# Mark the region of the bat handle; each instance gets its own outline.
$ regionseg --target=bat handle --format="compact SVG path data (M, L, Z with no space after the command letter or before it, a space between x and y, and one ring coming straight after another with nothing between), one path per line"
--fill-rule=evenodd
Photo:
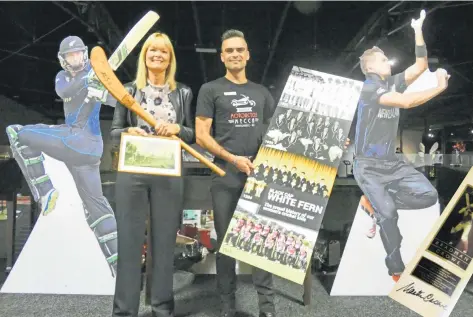
M190 154L196 158L202 163L208 167L218 175L222 177L226 174L222 169L213 163L201 154L186 143L176 136L172 136L172 138L177 140L180 141L181 147L183 148Z

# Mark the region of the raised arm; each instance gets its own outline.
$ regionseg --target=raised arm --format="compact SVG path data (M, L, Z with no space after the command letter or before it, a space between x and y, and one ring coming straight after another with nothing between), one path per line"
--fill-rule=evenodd
M55 81L55 90L57 95L63 100L78 92L82 88L86 87L86 81L82 78L75 78L68 74L64 71L60 71L56 76Z
M414 30L415 34L415 48L416 60L414 64L405 70L405 81L408 86L414 82L424 71L428 69L428 63L427 50L425 42L423 36L422 26L425 18L425 10L422 10L419 19L415 20L413 18L411 25Z
M389 92L385 89L381 87L367 87L368 93L370 94L370 98L374 98L378 99L379 103L385 106L392 106L407 109L419 106L425 103L443 92L448 86L448 80L451 76L443 69L438 69L436 72L438 83L437 87L418 92L403 93L395 92Z

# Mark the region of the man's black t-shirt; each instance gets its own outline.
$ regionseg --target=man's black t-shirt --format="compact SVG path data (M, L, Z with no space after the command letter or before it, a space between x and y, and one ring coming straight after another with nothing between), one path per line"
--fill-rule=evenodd
M275 109L275 103L269 91L263 86L249 81L244 84L236 84L223 77L205 84L201 88L198 95L197 103L196 116L211 118L213 119L213 135L216 141L229 152L235 155L246 156L255 156L262 142L263 135L270 121Z
M397 135L399 120L399 108L390 106L384 106L379 103L380 97L386 93L395 91L403 94L407 87L405 80L405 72L392 76L383 81L380 76L373 74L367 74L361 94L358 106L355 142L355 155L360 158L364 157L384 159L391 159L395 158L395 152Z

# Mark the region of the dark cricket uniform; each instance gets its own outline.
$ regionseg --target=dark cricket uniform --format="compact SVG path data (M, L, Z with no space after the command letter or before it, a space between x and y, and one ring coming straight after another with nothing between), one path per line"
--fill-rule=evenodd
M375 216L380 229L380 234L387 256L385 261L390 275L397 273L402 273L405 267L400 252L402 237L397 225L398 219L397 209L420 209L427 208L437 203L438 195L436 190L425 176L412 166L397 158L395 154L396 142L399 120L399 108L380 105L379 100L382 95L391 91L402 93L407 89L404 73L389 77L385 80L375 74L367 74L361 94L358 107L355 143L356 158L354 162L354 175L358 184L371 203L375 211Z
M86 219L88 224L94 232L104 255L114 274L116 270L117 252L116 222L114 213L108 201L103 194L99 167L103 149L103 143L99 118L101 103L95 100L87 98L88 89L87 74L92 68L89 61L85 68L74 76L63 70L56 75L55 88L57 94L64 102L65 123L60 125L33 124L24 126L14 125L9 127L17 132L17 141L9 135L14 156L21 168L29 184L37 184L37 187L31 186L36 201L54 187L45 171L42 153L64 163L69 170L72 176L83 204ZM46 180L41 182L36 181L39 179Z
M212 129L215 140L230 153L240 156L255 157L262 142L264 134L274 112L275 103L269 91L264 87L250 81L244 84L236 84L223 77L205 84L201 87L198 97L196 115L213 119ZM236 166L217 157L214 162L227 172L223 178L213 173L211 190L213 203L215 227L219 246L221 244L229 225L247 179L247 175L239 171ZM218 292L222 297L224 305L230 305L229 309L235 309L234 296L236 288L235 260L218 252L216 262ZM260 310L264 312L274 312L274 293L272 289L272 274L254 267L253 274L253 280L259 296Z

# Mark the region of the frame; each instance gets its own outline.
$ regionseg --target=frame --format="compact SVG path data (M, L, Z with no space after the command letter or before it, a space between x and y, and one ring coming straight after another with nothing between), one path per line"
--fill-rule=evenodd
M118 162L118 171L121 172L165 176L170 176L181 177L181 155L182 157L181 145L179 141L168 137L152 136L139 136L126 133L122 133L121 138Z

